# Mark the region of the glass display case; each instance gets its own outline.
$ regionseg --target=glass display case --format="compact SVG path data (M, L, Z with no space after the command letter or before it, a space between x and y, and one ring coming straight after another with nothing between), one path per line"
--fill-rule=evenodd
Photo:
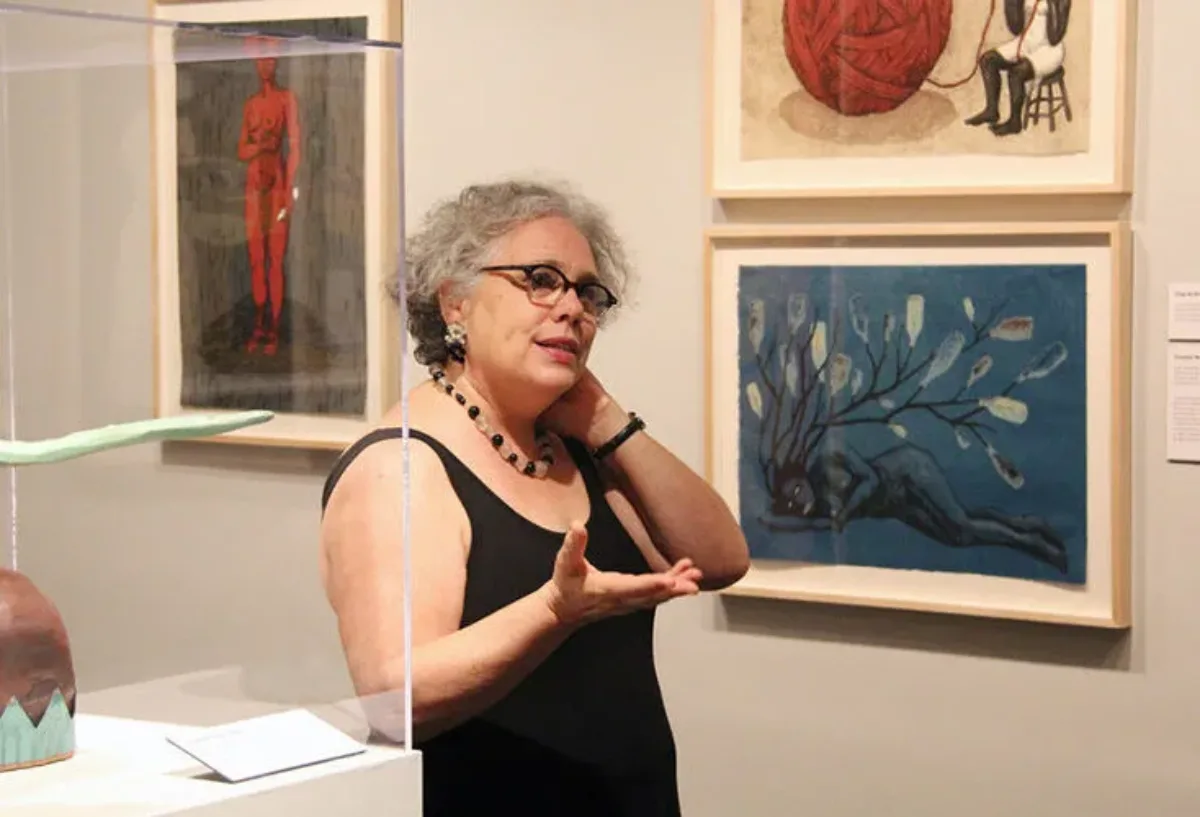
M0 813L211 814L420 813L420 758L411 741L407 610L397 611L394 684L370 694L353 684L324 581L321 529L323 483L339 451L373 424L403 395L403 219L400 10L388 0L160 3L149 17L130 17L0 3L0 469L4 524L0 547ZM408 499L407 485L397 484L397 508Z

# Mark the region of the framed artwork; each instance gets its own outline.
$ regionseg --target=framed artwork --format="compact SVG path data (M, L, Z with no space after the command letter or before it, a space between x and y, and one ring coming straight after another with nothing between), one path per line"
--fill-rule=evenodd
M1135 0L905 0L709 0L707 119L708 187L711 195L724 198L839 196L1128 193L1131 185L1132 88Z
M155 286L155 400L157 416L267 408L277 414L271 424L211 438L226 443L341 449L366 431L398 397L399 317L386 292L402 247L400 34L401 12L398 0L254 0L232 1L154 3L155 18L211 25L255 36L222 38L205 29L164 27L152 34L155 57L151 110L155 158L156 263ZM367 50L353 43L365 38L393 45ZM298 35L324 41L321 53Z
M707 474L739 519L751 548L752 568L729 594L1107 627L1128 625L1130 278L1127 237L1120 223L997 224L900 226L718 227L707 233L708 391Z

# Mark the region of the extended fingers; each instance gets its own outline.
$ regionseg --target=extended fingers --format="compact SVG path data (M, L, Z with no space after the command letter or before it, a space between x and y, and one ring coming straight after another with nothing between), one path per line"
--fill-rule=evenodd
M697 586L703 577L702 571L696 567L690 558L683 558L676 563L664 574L675 579L680 580Z
M665 572L633 575L612 573L604 574L605 591L616 603L630 606L634 608L655 606L679 597L698 594L700 571L690 565L690 563L677 565Z
M672 574L680 573L689 569L694 569L694 563L692 559L688 558L684 558L679 560L670 567L667 573Z
M636 575L616 574L611 575L608 592L635 604L659 603L677 594L676 586L679 580L666 574L649 573Z
M656 595L659 602L664 602L676 597L695 594L699 592L700 572L694 568L690 568L682 572L657 574L658 582Z

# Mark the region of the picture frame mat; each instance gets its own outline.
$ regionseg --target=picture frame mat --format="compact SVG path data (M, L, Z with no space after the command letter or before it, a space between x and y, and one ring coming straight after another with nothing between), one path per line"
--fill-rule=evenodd
M366 339L366 411L363 417L325 416L280 412L268 423L207 438L203 442L341 450L367 431L398 397L399 320L384 298L384 288L400 244L402 196L389 182L402 186L402 157L390 149L402 131L385 112L402 103L394 69L401 56L364 49L364 215ZM165 27L151 32L153 59L151 102L154 164L155 260L154 292L155 362L155 416L170 416L185 413L224 413L219 410L184 409L181 405L182 362L177 253L178 241L176 119L168 113L175 110L176 80L172 57L174 30ZM197 2L158 2L150 7L157 19L217 24L267 20L295 20L361 16L366 18L368 39L397 42L402 19L398 0L345 0L334 7L319 0L253 0L249 2L201 0Z
M1092 17L1091 70L1092 88L1103 92L1091 94L1089 150L1080 155L1039 157L1037 174L1029 173L1030 156L985 154L950 156L785 159L741 161L742 0L707 0L706 45L705 173L708 196L727 199L749 198L897 196L1126 194L1132 191L1132 70L1136 29L1136 0L1097 0L1089 6Z
M998 577L755 559L746 577L722 593L731 596L746 596L1030 620L1101 627L1123 627L1128 625L1128 304L1129 280L1124 227L1106 222L1094 224L1030 225L932 225L878 229L867 226L794 228L716 227L706 232L707 370L706 476L738 515L738 418L741 399L737 369L737 271L742 264L854 264L1021 262L1087 264L1088 531L1088 581L1082 588Z

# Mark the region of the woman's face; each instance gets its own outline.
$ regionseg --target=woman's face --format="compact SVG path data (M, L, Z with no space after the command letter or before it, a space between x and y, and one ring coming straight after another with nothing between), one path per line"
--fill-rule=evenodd
M508 385L518 381L525 386L560 393L571 387L584 370L597 329L595 319L584 308L574 290L568 290L552 305L534 303L530 296L525 272L515 269L484 272L469 296L446 314L448 321L462 321L467 333L468 367L493 383ZM569 281L578 282L595 278L595 261L587 240L567 219L553 217L525 223L500 241L488 261L488 266L547 264L561 270Z

